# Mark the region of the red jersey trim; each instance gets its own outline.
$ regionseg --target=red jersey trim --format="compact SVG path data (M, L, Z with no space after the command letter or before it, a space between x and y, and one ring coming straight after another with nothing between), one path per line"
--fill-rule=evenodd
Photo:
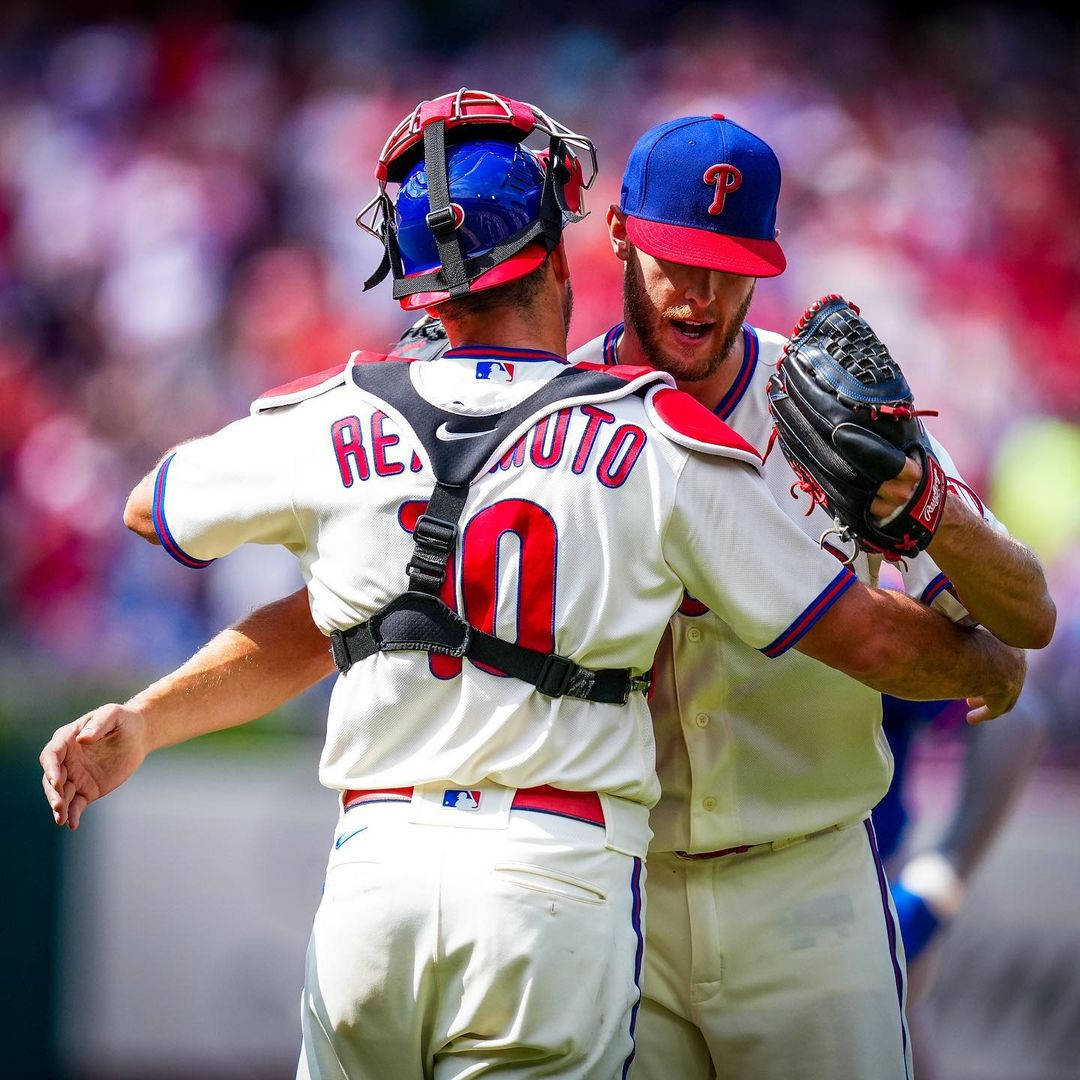
M802 638L858 579L852 570L845 566L789 626L772 642L758 651L771 658L776 658L798 643Z
M930 581L921 594L920 599L923 603L929 605L944 591L952 587L952 582L942 571Z
M260 394L255 400L261 402L267 399L286 397L302 394L309 390L314 390L324 385L330 386L344 381L345 371L348 363L341 365L336 365L315 373L300 377L269 389Z
M154 528L163 550L182 565L191 568L205 568L215 560L200 560L184 551L177 542L167 522L164 511L164 501L167 475L171 464L176 455L175 450L161 463L156 477L152 505L152 519Z
M731 415L742 400L750 386L759 351L759 344L756 330L748 324L744 324L742 330L744 346L744 357L738 373L734 382L714 410L718 417L726 421Z

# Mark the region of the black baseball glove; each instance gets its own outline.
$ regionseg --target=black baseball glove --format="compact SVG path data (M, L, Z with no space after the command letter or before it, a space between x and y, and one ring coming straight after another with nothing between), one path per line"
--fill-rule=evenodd
M937 413L915 410L912 392L898 365L855 306L833 293L812 304L799 322L768 384L768 401L780 447L798 478L792 489L801 488L834 517L841 533L867 551L879 553L894 561L927 548L940 522L946 498L946 480L918 416ZM881 484L900 475L908 455L919 461L923 474L909 502L882 521L872 517L871 506Z
M440 320L432 316L425 314L406 330L392 350L393 355L419 360L433 360L450 346L445 329Z

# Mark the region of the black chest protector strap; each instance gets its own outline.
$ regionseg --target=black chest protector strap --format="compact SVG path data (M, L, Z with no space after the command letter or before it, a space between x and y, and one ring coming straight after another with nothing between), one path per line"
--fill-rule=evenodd
M525 420L547 406L588 393L593 394L619 386L621 381L603 373L568 368L519 405L502 414L467 418L434 407L417 394L409 378L408 363L385 363L354 367L354 381L405 417L430 458L438 479L427 508L414 527L414 550L408 566L409 588L360 625L330 634L335 664L344 675L354 664L379 652L416 650L470 659L529 683L548 696L569 696L602 703L625 704L633 691L649 689L649 675L635 675L628 669L589 670L555 653L547 654L491 635L471 625L440 598L471 483L496 448ZM451 437L449 441L435 433L440 430Z

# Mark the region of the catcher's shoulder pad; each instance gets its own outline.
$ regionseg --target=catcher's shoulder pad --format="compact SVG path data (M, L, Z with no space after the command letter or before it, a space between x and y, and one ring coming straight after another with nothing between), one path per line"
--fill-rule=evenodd
M251 415L256 415L274 409L292 405L325 393L345 383L349 371L353 364L379 362L387 359L387 355L358 349L352 353L347 362L296 379L265 391L250 406Z
M700 452L737 459L752 465L760 472L763 467L762 457L755 448L732 428L689 394L669 386L660 386L649 391L645 398L647 412L654 423L672 442Z
M580 362L572 365L571 369L598 372L615 378L623 382L624 386L604 394L596 400L612 400L616 398L636 394L646 400L651 389L674 389L675 384L672 376L655 368L644 365L609 365L591 362Z
M621 364L607 365L600 363L583 361L574 364L574 367L586 370L598 371L615 376L629 382L634 381L646 376L653 376L656 381L664 380L670 382L670 378L659 373L657 369L643 365L625 365Z

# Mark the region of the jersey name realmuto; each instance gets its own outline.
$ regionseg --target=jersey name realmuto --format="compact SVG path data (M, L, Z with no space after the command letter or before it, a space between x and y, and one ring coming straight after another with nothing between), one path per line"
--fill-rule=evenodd
M648 391L563 406L539 419L520 440L499 450L472 485L451 567L458 607L473 624L531 647L556 651L587 667L648 670L668 621L688 588L751 650L775 652L794 643L808 609L839 596L854 578L778 511L748 446L705 444L680 434L657 410L660 391L687 401L653 372L632 385L656 382ZM361 622L406 588L411 530L435 482L423 448L409 427L353 383L350 363L343 371L260 400L249 415L212 435L181 445L159 468L154 510L158 534L168 551L187 565L201 566L247 542L283 544L297 556L309 593L313 620L326 633ZM651 719L641 693L625 707L543 696L530 685L451 658L399 651L370 657L336 680L319 778L330 788L388 788L443 781L465 789L486 780L512 787L553 786L606 793L649 806L658 798ZM463 415L487 415L519 402L564 367L553 354L479 348L453 349L437 360L407 366L415 389L427 402Z
M874 690L792 649L773 661L745 644L691 589L673 620L654 669L655 688L651 701L663 797L652 813L653 850L705 852L785 840L865 817L889 788L893 760L881 727L881 698ZM765 455L773 425L767 409L766 384L787 339L747 325L743 327L741 365L716 414ZM833 523L820 506L807 515L808 497L792 490L794 476L778 448L765 461L764 476L776 504L815 547ZM960 621L968 614L948 590L949 582L926 553L908 561L903 572L905 590ZM617 363L621 323L571 354L572 362ZM950 491L977 509L994 527L1001 527L962 481L948 453L934 441L935 451L950 480ZM876 585L878 569L862 555L852 565L861 580ZM845 559L850 547L830 537L838 558Z

